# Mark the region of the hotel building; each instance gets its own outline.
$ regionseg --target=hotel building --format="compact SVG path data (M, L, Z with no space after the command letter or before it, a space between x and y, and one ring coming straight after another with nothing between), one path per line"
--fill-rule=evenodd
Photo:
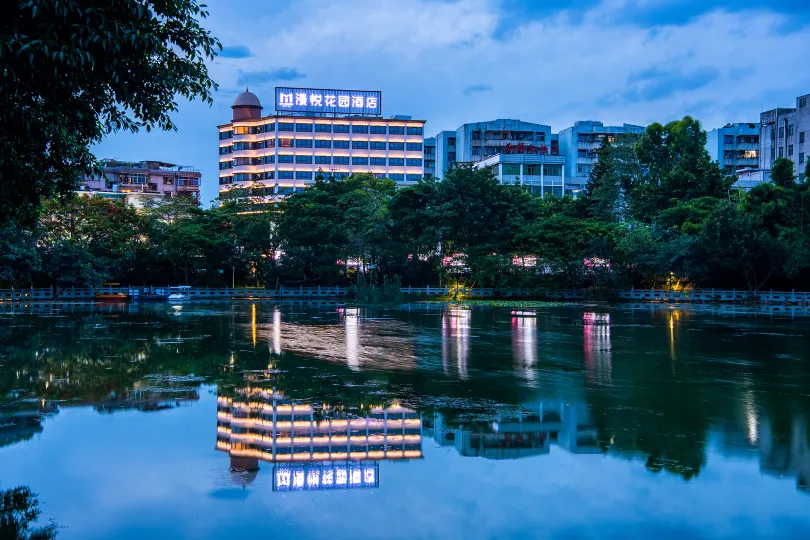
M221 197L236 189L250 197L253 202L273 202L313 184L317 176L342 178L357 173L370 173L379 178L389 178L401 186L412 185L425 176L423 122L407 116L380 117L380 94L371 92L276 88L276 115L262 116L263 108L257 96L247 91L238 95L234 101L232 121L219 127L219 184ZM337 103L359 100L374 104L367 109L363 107L317 107L310 104L330 101ZM309 104L297 107L298 103Z

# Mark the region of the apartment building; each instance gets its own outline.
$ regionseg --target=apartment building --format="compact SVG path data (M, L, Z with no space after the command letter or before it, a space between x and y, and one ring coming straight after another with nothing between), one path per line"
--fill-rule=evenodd
M314 183L317 176L342 178L356 173L370 173L379 178L389 178L401 186L412 185L425 176L424 151L424 121L405 116L381 117L381 92L316 89L299 89L278 87L276 91L275 114L262 117L263 108L257 96L247 91L238 95L232 107L233 115L231 122L219 126L219 187L221 196L235 189L249 194L254 202L272 202Z
M436 176L436 137L424 138L424 174L425 178Z
M707 132L707 139L706 148L712 160L717 163L725 172L737 174L744 170L755 169L759 167L760 124L756 123L734 123Z
M810 153L810 109L808 105L810 94L806 94L796 98L795 108L778 108L763 112L760 116L759 155L759 167L764 170L771 170L776 159L782 157L788 158L794 162L794 174L798 177L804 173Z
M152 160L135 162L124 161L113 159L100 160L103 167L103 176L86 176L80 189L80 194L87 195L93 194L115 199L123 199L137 206L146 198L182 196L199 202L201 181L201 173L193 167Z
M621 126L606 126L600 121L578 121L571 127L565 129L559 133L559 153L565 158L565 162L569 165L565 173L565 191L575 196L585 188L592 170L598 159L598 150L606 140L612 142L616 137L622 134L640 134L646 131L644 127L625 123Z
M474 168L491 167L498 181L503 184L518 184L526 187L534 194L541 197L551 195L562 197L565 192L564 172L565 168L565 158L560 155L528 154L498 154L474 164Z

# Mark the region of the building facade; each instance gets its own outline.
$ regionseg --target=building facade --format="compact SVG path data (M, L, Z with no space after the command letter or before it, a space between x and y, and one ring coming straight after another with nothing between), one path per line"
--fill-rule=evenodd
M712 160L717 163L726 172L736 174L743 170L750 169L758 169L759 163L760 124L755 123L734 123L707 132L707 141L706 148Z
M201 174L195 167L178 165L157 161L128 162L112 159L101 160L104 175L100 177L96 176L85 176L80 192L86 192L102 194L107 193L139 193L156 196L174 197L176 196L187 197L199 202L201 179ZM131 197L126 200L141 200L142 198ZM110 194L110 198L122 198L115 196Z
M788 158L794 162L794 174L798 177L804 173L810 153L810 111L808 104L810 100L810 93L796 98L796 108L778 108L763 112L760 116L760 127L759 168L766 170L771 170L775 160L781 157Z
M570 194L575 196L585 188L592 170L597 161L597 153L605 140L612 142L620 134L640 134L645 131L645 127L628 124L620 126L606 126L600 121L578 121L572 126L561 131L559 135L559 153L565 157L565 161L568 165L565 179L566 191Z
M425 178L434 177L436 176L436 137L424 138L424 174Z
M563 156L559 155L527 154L498 154L489 158L476 163L474 168L491 167L499 182L503 184L516 184L525 186L534 194L541 197L548 195L562 197L565 192L565 160Z
M443 131L436 135L436 176L442 180L447 170L457 163L478 163L499 154L558 154L557 137L552 135L550 126L511 119L495 119L497 120L464 124L454 131Z
M269 116L261 116L262 106L258 98L250 92L243 92L234 101L232 122L219 126L219 187L221 196L235 189L246 190L255 202L272 202L314 183L316 176L341 178L358 173L369 173L380 178L389 178L401 186L414 184L424 176L424 122L405 116L386 118L370 115L329 115L313 112L295 114L285 111Z

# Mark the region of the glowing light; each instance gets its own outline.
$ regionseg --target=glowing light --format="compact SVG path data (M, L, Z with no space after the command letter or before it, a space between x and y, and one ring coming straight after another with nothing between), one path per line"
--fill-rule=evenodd
M278 487L284 487L289 488L290 486L291 474L289 470L283 470L285 469L277 471L276 476L276 483Z
M363 96L352 96L351 103L352 101L352 107L359 108L363 108L364 104L364 100Z
M377 107L378 102L376 97L372 97L370 96L366 98L366 108L372 109L376 109Z
M336 105L336 96L334 95L326 95L325 98L325 106L328 107L335 107Z
M303 470L297 470L293 472L292 487L295 488L302 488L304 485L304 479L305 479Z
M310 103L312 106L316 106L320 107L323 103L323 99L322 95L318 94L312 94L310 97Z
M341 95L342 96L338 96L338 107L349 107L350 101L350 97Z
M293 106L293 93L279 93L279 106L288 107Z
M357 485L361 484L361 471L357 469L355 469L350 471L349 482L352 485Z
M308 95L305 93L296 93L295 96L295 105L298 106L307 106L308 100Z
M364 483L369 484L373 484L375 481L375 470L371 468L367 468L363 470Z
M336 471L336 485L343 486L347 485L347 477L348 479L347 471L344 469L339 469L337 470Z

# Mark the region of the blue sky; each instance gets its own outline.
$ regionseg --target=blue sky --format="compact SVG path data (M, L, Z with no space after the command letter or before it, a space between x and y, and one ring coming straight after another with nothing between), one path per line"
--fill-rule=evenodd
M183 101L175 118L179 131L168 133L115 134L95 148L97 156L131 160L156 159L195 166L203 172L203 200L206 204L217 195L217 125L229 122L233 97L247 86L258 95L270 115L274 87L284 85L382 90L384 115L407 114L427 121L427 135L468 122L507 117L548 124L556 133L578 120L644 124L656 121L664 122L690 114L699 118L707 129L736 121L757 121L761 109L794 105L796 95L810 92L810 2L804 0L546 0L271 0L208 0L211 15L204 24L221 40L225 50L209 67L219 86L213 106Z

